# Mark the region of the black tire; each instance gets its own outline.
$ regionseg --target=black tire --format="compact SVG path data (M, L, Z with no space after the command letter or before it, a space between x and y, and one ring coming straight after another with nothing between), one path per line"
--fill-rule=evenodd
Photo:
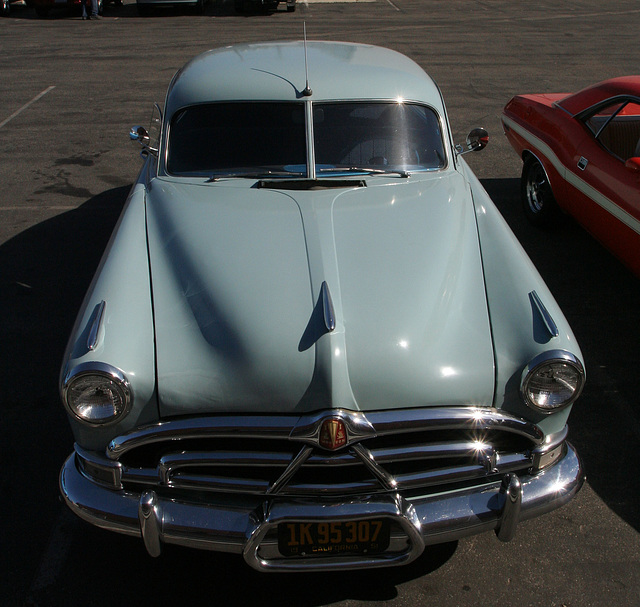
M552 225L557 219L559 209L551 188L546 172L540 162L534 156L530 156L524 161L521 180L521 199L525 215L532 224L539 227Z
M49 13L49 7L40 6L36 6L35 9L36 15L40 18L47 18Z
M244 0L234 0L234 6L236 13L240 14L244 13Z

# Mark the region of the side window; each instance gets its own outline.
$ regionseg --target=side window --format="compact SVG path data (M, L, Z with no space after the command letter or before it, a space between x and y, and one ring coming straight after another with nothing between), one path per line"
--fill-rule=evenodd
M624 162L631 157L640 156L640 103L633 101L618 102L617 102L599 110L586 119L585 123L603 146L611 153Z

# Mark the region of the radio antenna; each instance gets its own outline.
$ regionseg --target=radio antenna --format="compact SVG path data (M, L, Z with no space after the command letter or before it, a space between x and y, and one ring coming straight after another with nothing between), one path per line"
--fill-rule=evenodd
M303 22L304 47L305 63L305 72L306 84L305 88L302 92L302 96L312 96L312 91L309 85L308 67L307 50L306 22Z

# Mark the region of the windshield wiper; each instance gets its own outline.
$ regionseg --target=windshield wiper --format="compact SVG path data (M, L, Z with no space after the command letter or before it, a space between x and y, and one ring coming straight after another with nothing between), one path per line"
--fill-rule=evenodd
M234 172L215 174L210 176L206 183L216 182L222 179L234 178L261 179L271 177L281 177L304 176L304 173L281 170L273 170L267 169L253 172Z
M408 178L411 174L409 171L392 169L380 169L369 167L364 167L350 166L348 167L339 167L323 168L318 171L318 174L329 173L362 173L370 175L398 175L403 178Z

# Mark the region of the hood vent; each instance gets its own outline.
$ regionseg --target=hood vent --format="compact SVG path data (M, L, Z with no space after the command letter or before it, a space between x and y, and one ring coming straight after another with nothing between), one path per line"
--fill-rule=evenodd
M284 180L277 179L273 180L259 180L256 187L263 189L291 190L300 191L310 191L328 189L338 189L367 187L366 181L361 179L357 180L349 179L306 179Z

